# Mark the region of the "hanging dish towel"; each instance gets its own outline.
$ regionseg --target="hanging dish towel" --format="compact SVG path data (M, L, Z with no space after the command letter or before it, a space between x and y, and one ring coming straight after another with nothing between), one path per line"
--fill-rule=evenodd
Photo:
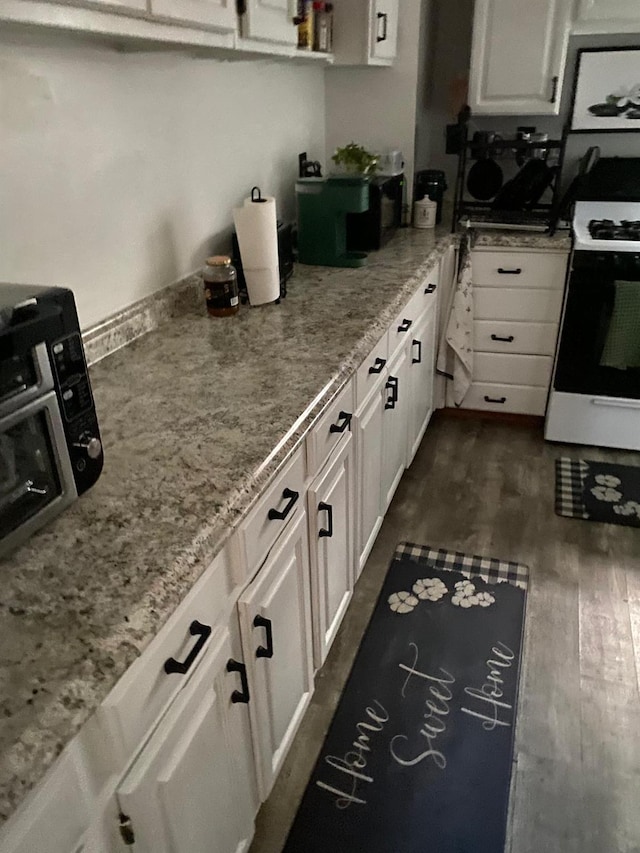
M459 407L462 403L472 381L473 371L473 301L471 260L468 245L464 244L461 248L461 263L449 317L439 349L437 364L437 372L448 380L446 386L445 405Z
M640 281L615 281L615 299L613 312L600 364L604 366L625 370L629 368L640 368Z

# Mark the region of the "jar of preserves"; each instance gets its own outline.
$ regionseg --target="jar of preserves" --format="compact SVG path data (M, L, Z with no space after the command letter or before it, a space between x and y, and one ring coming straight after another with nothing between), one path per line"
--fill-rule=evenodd
M237 278L237 274L229 256L220 255L208 258L202 274L203 278L206 303L209 315L217 317L224 317L236 314L239 310L239 300Z

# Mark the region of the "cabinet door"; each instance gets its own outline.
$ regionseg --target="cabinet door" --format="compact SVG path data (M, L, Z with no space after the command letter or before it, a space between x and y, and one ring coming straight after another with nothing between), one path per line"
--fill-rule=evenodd
M396 57L397 51L398 9L399 4L398 0L374 0L370 2L371 10L370 33L370 58L390 61Z
M434 366L435 344L435 310L430 310L419 323L412 337L410 346L409 385L410 407L408 429L408 450L407 465L411 464L430 420L433 410Z
M307 526L307 514L303 512L288 532L283 533L283 537L238 602L245 663L249 672L252 697L250 706L255 752L259 766L260 793L263 800L267 797L312 695L313 686L312 634Z
M390 393L389 389L383 388L372 395L356 414L355 425L356 447L356 470L358 519L357 524L356 569L358 577L363 569L382 523L384 514L382 489L383 449L383 426L386 413L384 407Z
M572 0L476 0L475 8L469 91L470 105L474 113L519 115L536 114L559 114L560 96L569 35Z
M155 15L178 21L198 24L215 29L233 32L237 27L237 17L235 0L150 0L151 12Z
M317 669L321 666L333 641L351 598L354 582L354 527L353 438L349 435L342 439L342 448L311 486L308 492L312 601L314 636L314 662Z
M228 660L239 661L237 627L231 625L232 634L226 629L219 634L181 694L172 705L118 789L117 797L121 813L128 819L138 853L233 853L246 849L253 832L253 820L257 805L247 704L233 700L247 697L234 692L241 690L240 674L227 671Z
M640 32L640 7L637 0L579 0L573 29L580 33L595 33Z
M241 20L242 37L293 46L297 45L297 30L293 22L294 15L291 0L246 0L246 11Z
M406 466L407 454L407 438L410 392L408 370L408 348L404 345L390 364L385 389L383 428L382 496L385 512L389 505Z

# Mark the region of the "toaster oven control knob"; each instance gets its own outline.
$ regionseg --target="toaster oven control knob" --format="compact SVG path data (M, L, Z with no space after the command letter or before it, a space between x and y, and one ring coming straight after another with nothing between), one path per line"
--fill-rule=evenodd
M90 459L96 459L101 455L102 449L101 440L86 433L79 437L79 441L74 443L74 446L85 450Z

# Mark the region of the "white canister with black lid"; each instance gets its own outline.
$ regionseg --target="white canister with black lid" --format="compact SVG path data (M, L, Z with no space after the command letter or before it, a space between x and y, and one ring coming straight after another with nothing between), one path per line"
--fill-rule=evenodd
M413 209L413 227L420 229L431 229L435 227L436 223L437 207L437 203L427 198L415 201Z

